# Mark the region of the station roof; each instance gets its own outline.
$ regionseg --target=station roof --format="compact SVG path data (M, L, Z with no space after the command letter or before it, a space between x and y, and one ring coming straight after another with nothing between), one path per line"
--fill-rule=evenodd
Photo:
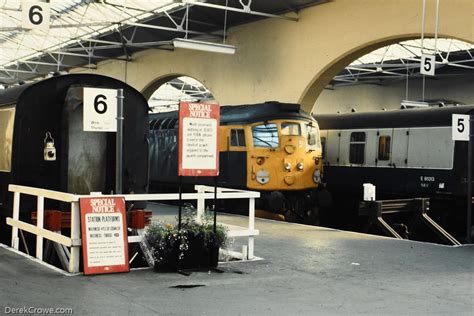
M387 111L379 111L341 114L315 114L314 117L318 122L320 129L325 130L354 129L362 129L373 128L377 129L386 128L400 128L405 127L407 128L433 126L452 126L452 114L458 114L471 115L474 111L474 106L470 105L463 105L461 106L429 108L402 109Z
M331 81L330 88L334 88L342 86L362 84L391 84L396 81L405 80L409 77L414 78L423 76L419 73L422 54L436 55L436 65L435 72L437 78L458 75L474 74L474 45L469 43L454 39L440 38L436 40L432 38L425 38L423 41L420 39L405 41L383 47L367 54L355 60L347 66Z
M75 67L95 68L97 62L106 59L114 59L131 60L133 52L153 48L173 50L172 40L176 38L191 38L209 42L224 42L227 28L265 18L284 18L293 21L297 20L297 11L305 7L327 2L327 0L285 0L281 1L249 0L154 0L50 0L50 28L46 31L26 29L22 27L22 9L20 0L4 0L0 5L0 83L10 84L55 72Z

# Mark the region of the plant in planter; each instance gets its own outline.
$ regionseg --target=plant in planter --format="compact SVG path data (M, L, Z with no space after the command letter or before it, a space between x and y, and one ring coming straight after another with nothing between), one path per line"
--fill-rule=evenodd
M208 216L205 216L202 223L197 223L191 213L187 213L183 218L181 228L178 232L178 226L160 222L151 224L148 228L144 240L147 246L152 252L155 263L154 268L158 271L176 271L177 268L182 269L189 269L217 267L219 248L225 247L227 242L227 229L221 225L216 225L216 231L214 234L213 223Z

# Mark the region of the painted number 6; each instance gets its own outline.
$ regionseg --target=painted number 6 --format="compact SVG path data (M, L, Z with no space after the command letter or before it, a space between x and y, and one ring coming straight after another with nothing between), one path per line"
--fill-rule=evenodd
M104 114L106 111L107 113L107 104L104 100L107 100L106 96L102 94L98 94L94 99L94 107L95 111L99 114ZM101 97L103 100L99 100ZM102 107L102 109L99 108Z
M43 21L42 9L41 7L37 5L32 5L29 11L29 19L32 24L36 25L40 25Z

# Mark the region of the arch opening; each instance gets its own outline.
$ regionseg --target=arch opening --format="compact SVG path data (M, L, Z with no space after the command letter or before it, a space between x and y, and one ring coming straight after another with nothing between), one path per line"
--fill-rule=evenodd
M201 82L191 77L181 74L175 74L171 75L168 75L153 82L143 90L142 94L147 98L152 112L165 112L178 110L179 103L183 101L188 102L215 102L215 98L212 92Z
M440 35L437 42L438 50L436 57L436 77L425 76L427 90L420 93L420 82L423 76L419 74L420 60L421 54L419 48L415 47L420 42L418 33L399 36L375 41L353 49L341 55L319 72L305 90L299 100L303 107L308 111L315 111L325 113L334 113L338 111L348 112L358 105L356 99L353 106L345 105L345 110L337 106L333 109L327 107L329 102L340 102L340 99L333 97L332 101L328 96L337 94L333 92L343 86L353 86L344 90L355 90L354 86L364 84L376 91L375 87L385 87L392 86L392 91L397 85L396 80L386 80L397 75L399 93L403 90L400 100L405 99L417 100L435 98L440 98L434 91L432 82L456 75L471 76L471 83L474 75L474 47L471 43ZM423 54L434 54L434 39L425 37ZM394 46L401 46L397 49L404 50L407 56L385 56ZM366 57L370 56L376 52L385 55L377 61L372 61ZM461 103L474 103L471 98L452 99ZM369 106L363 107L359 106L360 110L371 110ZM371 80L364 79L368 74L372 76ZM468 60L463 60L462 53L467 56ZM395 108L395 104L389 104L388 108Z

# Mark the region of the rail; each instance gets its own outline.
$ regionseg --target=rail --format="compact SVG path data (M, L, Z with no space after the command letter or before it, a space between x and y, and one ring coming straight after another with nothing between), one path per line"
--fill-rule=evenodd
M45 239L62 245L65 251L60 259L67 264L67 271L71 273L79 273L81 239L79 199L89 197L97 197L97 195L78 195L56 191L18 185L9 185L9 191L14 193L12 217L7 217L7 224L12 227L11 247L19 251L19 230L26 231L36 236L36 258L43 262L43 240ZM241 236L248 237L247 253L242 255L248 259L254 259L254 236L259 235L259 231L255 229L255 199L261 195L257 192L222 188L217 188L216 199L249 199L249 218L248 227L229 231L229 236L233 237ZM69 237L57 232L50 231L44 228L44 203L45 199L60 201L70 204L71 218L71 231ZM199 221L204 211L205 201L214 199L214 187L202 186L195 186L196 193L182 193L182 200L197 200L197 220ZM21 194L37 197L37 226L19 220ZM112 195L99 195L103 197L122 197L127 201L179 201L179 193L171 193L169 194L134 194ZM143 241L143 231L136 236L128 236L128 243ZM69 251L64 247L70 247Z

